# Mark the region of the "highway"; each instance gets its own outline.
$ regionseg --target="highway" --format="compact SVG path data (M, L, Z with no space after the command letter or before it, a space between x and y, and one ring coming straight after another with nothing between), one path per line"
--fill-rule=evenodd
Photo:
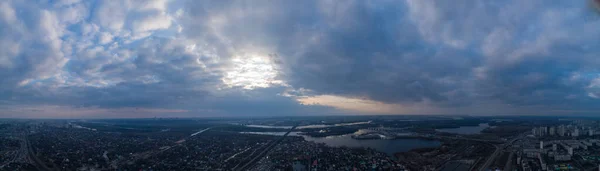
M279 139L269 144L259 153L255 156L254 157L250 156L248 157L253 157L249 160L243 160L248 162L238 164L233 170L238 171L246 170L247 169L251 166L253 165L265 156L266 156L271 149L278 144L294 130L297 126L294 126L285 134ZM241 164L241 167L237 167L240 166Z
M501 145L494 145L496 149L492 155L488 158L484 165L478 170L483 171L484 171L489 168L489 167L491 164L502 150L511 145L517 140L523 138L526 134L527 133L523 133L507 142Z
M34 154L33 149L33 148L30 143L27 137L24 138L24 139L27 150L27 153L29 157L29 159L33 161L34 166L39 170L46 171L50 171L51 169L47 166Z
M492 155L488 158L484 164L480 169L480 171L484 171L489 168L489 167L491 164L495 159L498 155L500 153L501 149L499 145L494 145L496 149Z
M495 150L481 167L479 170L481 171L485 171L491 164L495 159L507 145L507 144L511 144L518 139L519 139L525 134L522 134L506 143L498 145L499 144L491 144L494 143L502 143L503 141L494 140L480 139L468 138L452 136L436 136L432 137L421 135L417 135L417 137L430 138L445 139L460 140L471 141L475 141L489 144L494 146Z
M152 156L162 153L166 151L174 148L178 146L182 146L182 142L183 143L188 139L203 133L213 128L214 127L210 127L199 131L192 134L188 137L180 140L173 145L169 146L166 148L155 149L135 154L133 158L128 160L122 160L115 162L120 164L117 165L121 165L129 163L133 163L139 160L144 159L150 158Z
M512 160L514 156L514 152L511 152L507 161L505 165L504 170L508 170L508 171L512 170L512 166L513 164Z

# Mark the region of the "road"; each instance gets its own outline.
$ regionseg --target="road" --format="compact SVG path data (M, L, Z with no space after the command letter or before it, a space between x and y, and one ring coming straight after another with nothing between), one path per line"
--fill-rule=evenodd
M489 167L491 164L502 150L511 145L517 140L522 138L527 134L523 133L512 139L506 143L505 143L501 145L494 145L496 149L492 155L488 158L484 165L478 170L483 171L484 171L489 168Z
M514 152L511 152L509 155L508 159L505 165L504 170L505 170L509 171L512 170L513 160L512 160L514 156Z
M133 158L128 160L124 160L116 161L117 164L112 166L115 167L118 165L122 165L135 162L142 159L146 159L169 150L182 145L186 140L199 134L201 134L213 128L214 127L210 127L199 131L192 134L188 137L180 140L173 145L166 147L167 148L154 149L147 151L135 154Z
M30 160L32 160L35 167L39 170L46 171L50 171L51 169L47 166L34 154L33 149L33 148L30 143L27 137L25 137L24 140L25 140L25 144L27 149L27 153Z
M231 156L224 161L225 162L226 162L234 158L238 155L243 153L251 149L251 147L250 147L246 149Z
M202 133L211 129L211 127L204 129L190 135L190 137L192 137Z
M492 155L488 158L484 164L480 169L480 171L484 171L489 168L489 167L491 164L495 159L501 151L502 148L498 145L494 145L496 149Z
M269 151L291 133L297 126L294 126L285 134L279 139L272 143L271 143L266 147L259 153L247 162L242 164L243 163L238 164L233 170L238 171L246 170L247 169L268 154ZM240 165L241 165L241 167L237 167Z
M503 141L492 140L480 139L469 138L450 136L435 136L435 138L444 139L462 140L471 141L475 141L485 143L492 145L494 145L495 149L494 153L489 157L479 170L481 171L485 171L491 164L502 150L503 149L508 146L507 145L507 144L511 144L518 139L522 137L523 134L522 134L513 139L506 143L500 145L494 144L491 143L498 143ZM422 137L426 137L428 136L424 136Z

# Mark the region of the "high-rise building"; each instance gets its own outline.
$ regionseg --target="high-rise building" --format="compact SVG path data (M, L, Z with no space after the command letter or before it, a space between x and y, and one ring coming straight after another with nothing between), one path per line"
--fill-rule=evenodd
M543 141L540 141L540 145L539 143L540 147L540 149L543 150L544 149L544 145Z
M577 128L575 128L572 133L571 136L576 137L580 136L579 135L579 129Z
M537 137L542 137L546 135L547 135L547 127L536 127L532 129L532 134Z
M556 152L557 150L557 144L553 144L552 146L552 150Z
M556 133L555 128L556 127L550 127L549 130L549 135L551 136L555 136Z
M594 136L594 130L590 128L588 131L588 136Z
M560 125L558 128L558 135L561 136L565 136L566 130L565 131L565 126L564 125Z
M573 154L573 147L568 147L567 151L568 149L568 154L572 156Z

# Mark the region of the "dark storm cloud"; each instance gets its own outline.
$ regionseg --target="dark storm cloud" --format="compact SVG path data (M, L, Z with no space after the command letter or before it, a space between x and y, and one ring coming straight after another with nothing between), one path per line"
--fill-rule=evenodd
M288 2L278 5L254 3L239 3L224 9L219 9L215 12L194 10L191 19L206 20L212 15L216 16L239 12L243 13L240 18L234 18L219 34L231 35L235 45L241 46L252 43L262 43L275 49L286 71L285 79L293 86L310 89L325 94L364 97L386 102L418 102L424 100L443 101L449 98L441 94L456 89L454 83L445 83L442 79L457 79L457 77L467 77L471 67L477 64L479 60L466 55L470 54L440 47L431 47L418 36L418 30L405 24L409 22L403 13L408 9L401 4L393 2L385 2L381 4L373 4L361 1L350 1L342 3L331 1L314 2L310 1ZM192 2L191 10L207 5L200 2ZM263 9L268 14L254 15L250 11ZM242 38L261 35L262 36L246 40Z
M284 79L293 87L309 89L320 94L330 94L351 97L365 98L388 103L416 103L429 100L442 106L466 105L486 101L497 101L513 105L552 105L561 104L570 107L588 104L593 107L594 98L587 95L591 78L571 78L577 74L594 74L594 65L598 63L594 55L599 53L594 47L598 47L598 40L591 37L599 35L595 29L599 24L598 19L593 17L583 1L551 1L513 1L499 2L477 1L444 2L432 1L380 1L376 2L354 1L339 2L335 1L322 1L280 2L272 4L238 2L212 8L211 4L192 1L188 9L210 9L191 12L192 21L199 21L222 17L228 19L225 24L219 24L219 30L211 32L222 36L235 47L242 47L246 44L270 47L279 57L285 71ZM187 22L192 23L205 23L200 28L211 26L208 22Z
M408 19L404 17L405 5L394 2L384 2L377 4L361 1L350 1L342 3L331 1L303 1L268 3L238 1L222 8L211 8L209 3L191 1L189 8L192 12L188 23L192 23L190 27L204 29L211 26L209 22L200 22L216 18L223 17L228 20L226 24L220 26L212 35L224 35L226 38L219 41L232 42L233 47L243 47L247 44L256 44L269 47L277 54L285 71L284 79L293 86L305 88L326 94L336 94L346 96L358 96L386 102L420 101L424 100L441 101L449 99L441 94L455 89L451 83L444 83L443 79L450 79L467 76L470 68L477 63L478 59L469 57L467 53L441 47L429 47L418 35L418 31L413 27L407 25ZM189 34L194 36L200 33L204 36L211 35L204 32L196 32L200 29L191 29ZM198 26L197 22L208 24ZM209 9L204 11L191 9ZM256 10L264 13L255 14ZM459 54L459 58L453 57Z

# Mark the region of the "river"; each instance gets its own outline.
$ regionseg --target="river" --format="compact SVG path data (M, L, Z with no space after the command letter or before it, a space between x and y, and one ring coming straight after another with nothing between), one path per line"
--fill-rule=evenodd
M355 139L350 136L352 135L344 135L340 136L320 137L315 137L303 136L305 140L320 143L324 143L329 146L338 147L346 146L347 147L365 147L372 148L379 151L383 152L391 156L395 156L392 154L399 152L404 152L409 151L413 149L420 148L437 147L441 145L441 142L432 140L414 139L394 139L390 140L382 139Z
M395 156L392 154L399 152L404 152L409 151L413 149L420 148L437 147L441 145L441 142L432 140L414 139L394 139L390 140L380 139L355 139L351 137L351 134L338 136L320 137L314 137L298 135L298 132L291 132L289 136L302 136L305 140L314 142L319 143L324 143L329 146L336 147L340 147L344 146L349 147L360 147L371 148L387 154L391 156ZM251 134L274 135L281 136L285 134L285 132L241 132L247 134Z

